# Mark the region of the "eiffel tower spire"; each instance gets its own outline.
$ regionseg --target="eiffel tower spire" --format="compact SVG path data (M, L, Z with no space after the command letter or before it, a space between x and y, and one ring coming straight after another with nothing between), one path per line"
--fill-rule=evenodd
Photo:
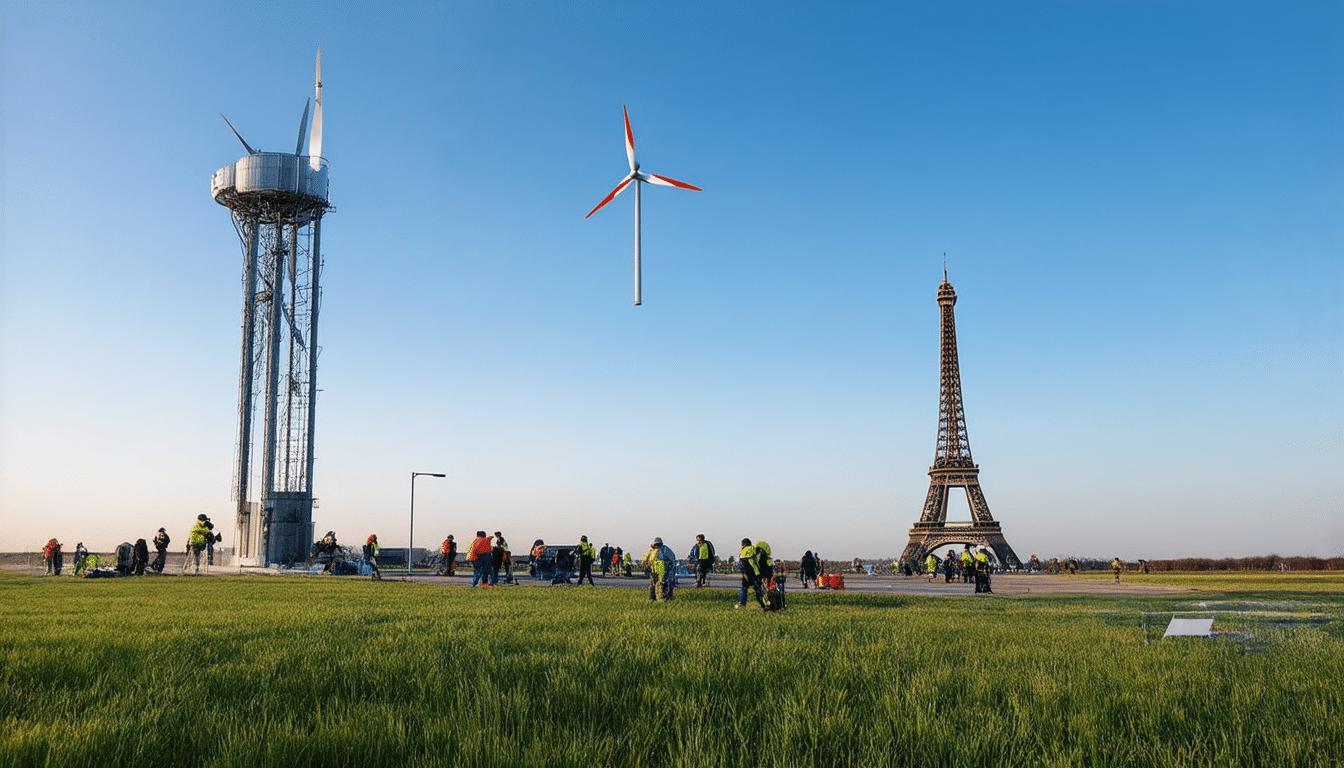
M1002 567L1019 568L1021 563L1002 535L999 523L993 519L978 480L979 469L972 457L965 416L958 357L954 309L958 297L947 277L947 268L944 260L943 279L937 290L937 302L940 308L940 401L934 463L929 469L930 485L920 520L911 528L909 541L901 558L919 561L930 551L947 544L973 544L989 547ZM948 524L946 518L950 489L961 488L965 491L972 517L970 524Z

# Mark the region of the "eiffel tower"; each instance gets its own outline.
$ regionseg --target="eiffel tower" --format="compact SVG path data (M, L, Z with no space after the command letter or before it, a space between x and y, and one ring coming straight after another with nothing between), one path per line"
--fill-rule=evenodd
M948 544L969 544L985 546L993 552L1000 566L1015 569L1021 567L1021 563L1002 534L999 523L993 519L978 480L979 468L972 459L965 419L957 350L954 309L957 298L944 264L943 280L936 293L940 309L941 369L939 420L934 462L929 471L931 482L920 519L911 529L909 541L902 555L902 561L922 562L927 553ZM947 523L946 518L950 490L961 487L966 493L972 517L971 523Z

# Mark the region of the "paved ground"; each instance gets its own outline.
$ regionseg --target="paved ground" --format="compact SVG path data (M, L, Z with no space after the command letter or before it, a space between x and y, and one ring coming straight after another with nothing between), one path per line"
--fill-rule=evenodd
M1014 596L1032 594L1048 595L1069 593L1117 595L1122 594L1162 594L1188 592L1186 588L1153 586L1065 576L1033 575L998 575L993 578L992 589L995 594ZM946 584L940 579L930 582L921 577L884 576L870 577L854 575L845 578L845 591L875 594L930 595L959 595L974 596L972 584ZM603 577L597 576L594 580L599 587L617 587L647 589L647 581L641 578ZM469 585L471 576L444 577L412 575L411 581ZM740 584L740 577L728 574L717 574L711 577L711 587L736 590ZM528 588L563 588L523 577L519 585ZM786 584L790 592L801 591L798 579L792 579ZM406 579L404 570L384 575L391 579ZM692 588L693 581L683 578L680 582L683 588ZM812 590L807 592L834 592L834 590Z
M992 579L993 594L1011 596L1064 594L1068 593L1116 595L1125 594L1149 595L1190 592L1185 588L1138 585L1123 581L1117 585L1112 580L1038 574L1034 575L997 575ZM846 591L875 594L926 595L973 595L973 585L957 583L947 584L940 579L930 582L923 577L847 575L845 579ZM470 585L470 569L459 569L457 577L442 577L417 571L409 576L403 569L384 571L385 580L406 580L422 583L461 586ZM0 570L39 575L45 570L40 555L21 553L0 554ZM594 577L598 587L648 589L645 578L603 577ZM278 575L276 570L217 566L208 569L208 575L217 577L245 575ZM734 574L716 574L711 577L711 588L737 590L741 579ZM164 575L155 578L180 576L184 556L178 554L168 556ZM564 589L523 575L519 580L519 587ZM792 578L787 584L790 591L800 591L798 579ZM306 574L285 574L292 578L317 578ZM682 588L689 588L693 580L682 578ZM67 573L72 559L67 554L65 560ZM335 578L368 578L348 576Z

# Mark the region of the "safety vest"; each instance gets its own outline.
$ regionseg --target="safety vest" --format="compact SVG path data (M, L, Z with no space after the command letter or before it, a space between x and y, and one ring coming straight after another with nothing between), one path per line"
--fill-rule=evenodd
M188 542L192 547L202 547L205 545L207 536L211 536L210 530L204 525L204 521L200 521L190 530Z
M712 546L708 541L697 544L697 559L702 560L711 560L713 556L712 551Z
M475 560L485 556L489 556L492 552L492 548L489 537L476 537L472 544L467 560Z
M749 567L751 574L759 575L760 571L757 555L757 547L749 544L742 547L739 553L739 559L743 572L746 573Z

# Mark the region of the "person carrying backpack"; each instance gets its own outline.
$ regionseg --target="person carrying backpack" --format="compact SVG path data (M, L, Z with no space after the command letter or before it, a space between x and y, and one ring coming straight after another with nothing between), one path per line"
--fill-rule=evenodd
M156 558L150 567L155 573L162 573L165 563L167 550L170 543L170 538L165 529L161 527L155 536L153 541L157 554Z
M675 555L671 549L665 545L660 537L655 537L643 559L644 566L649 575L650 581L650 599L654 601L664 601L673 599L676 562Z
M576 548L579 559L579 573L576 585L582 585L585 576L591 586L595 586L592 575L592 564L596 558L596 554L593 546L589 543L586 535L582 535Z
M746 608L747 593L749 588L754 590L756 598L762 610L766 610L762 584L762 559L756 545L753 545L749 538L744 538L741 543L741 548L738 559L742 580L738 600L734 607L738 609Z
M213 539L213 532L207 524L209 520L205 514L199 514L195 524L188 534L187 556L183 566L184 574L190 566L195 575L199 575L201 571L201 554L205 550L207 536Z
M363 554L365 561L372 569L372 580L381 580L381 573L377 564L377 558L379 554L379 546L376 534L370 534L363 547Z

